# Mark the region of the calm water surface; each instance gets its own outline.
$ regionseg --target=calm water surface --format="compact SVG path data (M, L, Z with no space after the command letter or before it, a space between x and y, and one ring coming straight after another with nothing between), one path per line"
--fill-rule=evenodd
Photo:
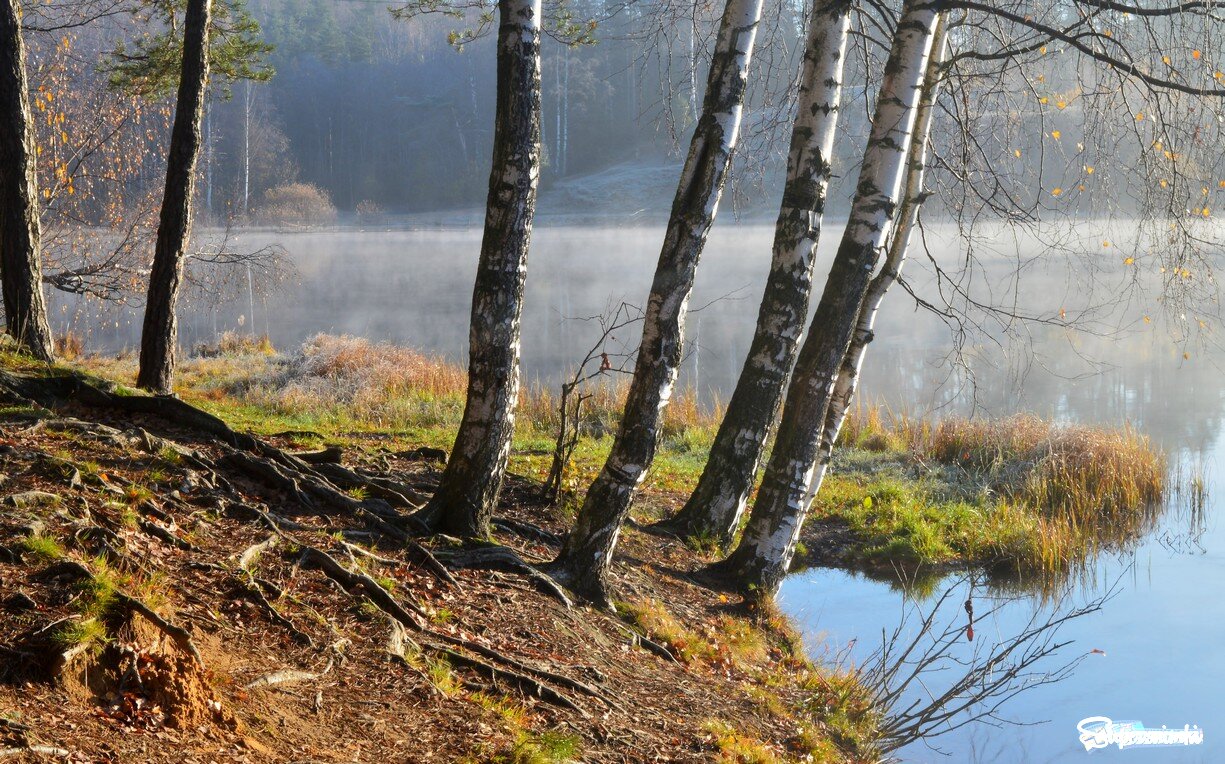
M1117 582L1117 595L1100 611L1069 623L1059 636L1074 642L1059 654L1065 660L1097 648L1068 679L1026 691L1001 709L1001 716L1020 725L970 726L903 750L906 761L1077 762L1089 756L1077 740L1076 721L1089 716L1142 720L1148 727L1198 725L1205 730L1205 745L1185 748L1093 752L1093 760L1225 762L1225 542L1215 505L1225 498L1225 485L1218 482L1225 389L1219 367L1225 354L1208 347L1175 345L1160 320L1145 324L1140 317L1156 310L1143 296L1126 295L1107 270L1091 279L1069 278L1066 263L1003 237L976 282L982 293L1049 316L1063 309L1073 315L1090 303L1113 302L1109 321L1129 329L1110 339L1070 334L1059 328L988 322L987 331L970 337L960 364L949 354L954 345L949 329L899 288L889 295L864 375L865 397L918 415L977 410L994 415L1029 411L1070 421L1135 425L1187 465L1202 465L1209 482L1209 503L1202 516L1172 506L1154 531L1131 550L1104 555L1070 592L1072 602L1090 601ZM187 306L182 328L184 345L206 341L225 328L269 334L280 349L292 348L315 332L347 333L416 346L462 361L466 350L467 314L480 234L472 229L393 232L338 232L284 235L246 233L240 242L252 247L275 240L287 246L298 271L297 284L266 297L243 290L229 303ZM621 300L642 304L663 233L653 228L542 227L535 232L524 321L523 361L526 378L548 384L585 353L599 331L578 317L597 315ZM771 229L725 221L712 234L691 305L690 352L680 381L711 400L728 395L747 349L768 261ZM816 569L794 575L785 583L781 603L802 625L813 651L861 662L908 609L930 607L935 594L910 600L895 585L836 570ZM1017 632L1043 600L1024 596L976 626L980 650ZM137 317L130 309L104 309L104 326L90 330L90 345L114 350L135 345ZM99 313L96 308L58 300L57 319L66 324ZM930 300L937 291L920 261L910 273L916 291ZM942 261L958 261L957 243L933 239L932 254ZM965 618L960 591L940 617L954 623ZM974 594L982 613L993 593L979 586ZM1025 266L1020 291L1010 292L1018 266ZM829 247L823 247L817 273L828 270ZM936 674L924 686L936 693L945 679ZM830 226L824 241L836 242L837 226Z

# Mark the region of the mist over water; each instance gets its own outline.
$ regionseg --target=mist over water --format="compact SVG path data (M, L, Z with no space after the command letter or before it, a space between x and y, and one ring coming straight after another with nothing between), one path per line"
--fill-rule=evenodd
M957 355L954 332L898 286L887 296L864 372L862 398L916 415L1034 413L1069 421L1136 426L1185 465L1203 464L1209 481L1209 505L1201 515L1172 506L1152 534L1126 553L1106 553L1072 589L1073 600L1092 599L1117 580L1121 592L1101 611L1068 625L1069 655L1099 648L1069 679L1024 693L1005 706L1001 715L1026 726L970 726L933 741L949 758L922 744L902 751L908 761L1080 761L1086 754L1077 740L1076 721L1095 714L1142 721L1150 727L1197 724L1207 732L1204 746L1098 753L1138 761L1225 761L1225 707L1218 688L1225 686L1225 660L1215 648L1225 642L1225 602L1212 588L1225 571L1225 538L1216 519L1225 484L1217 480L1225 395L1220 352L1209 344L1175 343L1157 308L1118 265L1123 253L1102 254L1098 272L1079 276L1071 261L1001 232L978 239L982 265L967 281L977 294L1018 313L1080 320L1087 333L1056 325L977 316L985 331L968 334ZM283 353L317 332L354 335L416 347L464 363L470 298L481 233L478 226L378 232L241 233L234 245L250 250L275 241L285 246L297 271L296 281L266 297L240 284L231 300L215 305L189 300L181 318L181 342L188 349L226 330L267 334ZM663 228L542 225L534 232L523 324L522 361L527 383L552 384L593 345L600 329L580 318L598 315L623 300L640 305L648 291ZM711 403L729 396L748 347L769 262L772 226L738 223L728 216L712 231L690 305L689 352L680 380ZM793 575L784 586L782 602L803 626L814 652L834 651L853 661L864 660L882 629L892 629L907 606L899 587L842 571L817 569ZM118 351L136 347L140 313L132 308L92 306L59 296L53 305L55 321L86 335L90 350ZM1037 597L1018 601L978 627L981 640L1004 639L1044 603ZM938 305L939 287L921 252L905 272L917 296ZM962 252L953 236L934 230L925 244L940 263L958 263ZM822 283L841 228L837 222L826 228L815 272ZM615 349L638 342L636 326L616 338ZM958 594L948 618L957 618L962 598ZM1092 244L1100 234L1089 230L1082 238Z
M1157 438L1214 437L1221 403L1214 381L1218 359L1198 346L1180 346L1157 323L1141 323L1140 315L1159 314L1159 307L1135 297L1119 298L1127 279L1075 279L1067 261L1047 256L1037 243L1019 245L1005 233L976 244L983 265L969 280L977 297L1020 313L1077 321L1084 306L1111 303L1082 322L1090 334L1053 326L972 314L971 321L984 327L955 344L956 332L898 285L886 297L867 358L861 398L914 414L942 412L1006 414L1022 410L1084 422L1136 422ZM226 301L186 297L180 320L180 344L188 351L227 330L269 336L278 350L289 353L315 333L351 334L413 347L465 363L469 307L481 232L474 226L400 231L244 232L233 237L231 247L249 252L271 243L285 246L297 275L291 282L266 295L256 276L251 290L240 272ZM597 340L601 330L590 319L621 303L644 304L663 234L662 227L541 226L534 231L523 320L522 365L525 381L553 385ZM773 226L738 222L728 215L715 226L700 265L686 329L687 354L679 381L710 403L729 397L750 343L770 257ZM52 293L52 316L59 330L71 328L84 336L90 351L115 352L138 347L140 307L106 305ZM921 253L904 272L916 295L939 308L940 291ZM958 263L960 243L937 227L925 242L945 266ZM835 220L824 230L815 273L821 284L843 225ZM609 343L612 348L633 347L640 331L630 328ZM1160 389L1176 383L1181 403Z

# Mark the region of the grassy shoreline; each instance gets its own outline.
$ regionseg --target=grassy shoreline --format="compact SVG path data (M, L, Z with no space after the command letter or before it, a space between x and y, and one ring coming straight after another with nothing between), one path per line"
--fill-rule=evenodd
M1102 549L1123 545L1151 527L1166 488L1166 457L1136 430L1058 424L1026 414L998 420L949 419L931 422L860 406L849 416L840 437L834 465L814 503L798 562L878 571L895 569L936 571L972 567L1020 578L1064 573ZM410 349L351 337L315 336L292 355L279 355L266 340L230 335L181 364L176 391L185 399L223 417L234 426L267 436L291 430L311 441L366 447L372 443L449 449L462 412L466 375L461 367ZM703 410L692 391L679 391L670 405L657 461L635 514L647 522L679 509L700 473L722 412ZM530 479L542 480L549 470L558 421L556 391L531 385L522 392L510 469ZM585 408L584 430L564 485L572 502L601 468L615 431L625 384L595 385ZM136 361L130 357L78 359L83 368L123 384L134 378Z

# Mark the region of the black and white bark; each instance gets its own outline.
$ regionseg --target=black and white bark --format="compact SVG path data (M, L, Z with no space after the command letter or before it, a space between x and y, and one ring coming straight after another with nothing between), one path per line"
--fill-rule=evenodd
M632 381L616 438L602 471L590 487L575 524L551 570L558 579L579 594L601 604L607 604L606 580L619 533L635 496L653 461L660 435L663 413L672 394L683 354L684 321L699 259L718 207L731 157L738 139L750 60L762 9L761 0L728 0L716 39L703 105L680 179L646 309L643 333Z
M184 20L182 62L175 114L167 159L166 183L163 197L143 323L137 384L141 387L161 393L170 393L177 350L177 302L183 277L188 244L191 233L196 168L202 143L202 123L209 66L208 55L211 0L188 0Z
M0 0L0 272L7 333L38 359L52 361L54 348L41 286L40 218L36 166L36 141L29 103L24 42L22 36L20 3L16 0Z
M755 504L740 543L728 558L712 567L714 572L734 577L739 587L758 596L773 596L793 557L805 515L816 489L825 419L840 369L850 345L873 274L882 259L897 210L911 137L941 7L941 0L905 0L886 65L849 219L789 385L776 439Z
M850 0L828 0L814 5L800 78L797 111L792 132L785 184L774 236L771 264L752 343L699 482L681 512L659 526L682 535L729 544L738 528L797 353L809 311L815 258L832 166L832 153L837 123L851 10Z
M947 16L942 14L936 29L932 55L928 63L912 135L901 204L891 236L885 261L870 284L847 352L836 380L826 417L821 447L822 455L818 468L822 472L814 477L814 484L819 486L858 387L860 373L868 345L874 338L874 325L880 306L887 291L898 279L908 254L912 233L917 223L919 213L927 195L924 189L924 179L935 104L941 84L940 69L946 56Z
M520 380L520 320L541 156L540 71L541 0L499 0L500 19L497 52L497 97L493 151L484 234L472 300L467 398L463 418L439 488L419 516L428 526L461 537L487 538L510 452Z

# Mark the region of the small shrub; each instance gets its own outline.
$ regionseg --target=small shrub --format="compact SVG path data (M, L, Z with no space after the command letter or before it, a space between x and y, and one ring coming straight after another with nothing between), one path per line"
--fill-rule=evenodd
M194 355L201 358L236 357L255 355L271 356L276 352L268 335L264 334L259 336L231 331L225 331L212 343L203 343L195 347Z
M84 341L79 334L72 331L68 331L62 335L56 337L54 342L55 346L55 353L56 357L63 361L72 361L81 357L84 352Z
M274 225L328 225L334 223L338 212L325 192L317 186L306 183L291 183L269 189L264 196L264 201L255 214L259 223Z
M356 205L355 212L359 223L366 224L380 223L384 221L386 217L385 210L374 200L365 199L361 201Z

